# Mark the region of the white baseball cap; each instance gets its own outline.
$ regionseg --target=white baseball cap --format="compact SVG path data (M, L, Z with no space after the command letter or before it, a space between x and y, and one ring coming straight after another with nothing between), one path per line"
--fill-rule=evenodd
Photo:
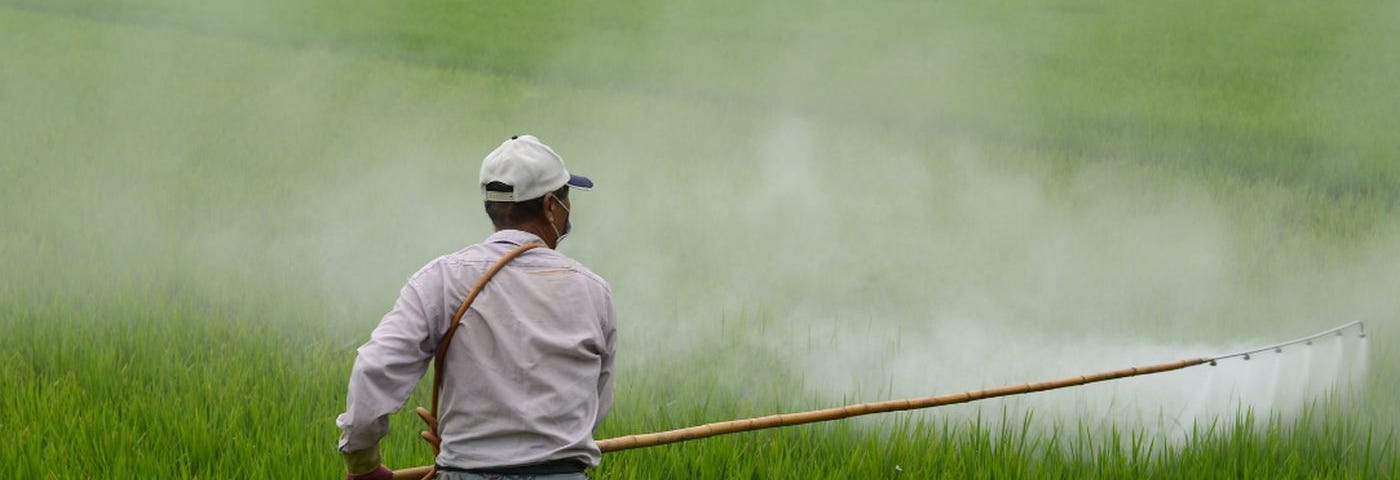
M480 173L480 182L484 200L495 202L518 202L539 198L564 186L586 190L593 188L593 182L588 178L571 174L567 171L561 158L549 147L530 135L518 135L510 138L484 158ZM512 187L511 192L487 191L487 185L493 182L499 182Z

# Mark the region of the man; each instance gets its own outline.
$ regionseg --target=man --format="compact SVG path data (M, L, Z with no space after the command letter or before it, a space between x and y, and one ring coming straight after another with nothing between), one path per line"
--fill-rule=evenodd
M553 249L571 231L569 189L591 189L591 180L569 174L560 156L533 136L519 135L508 140L484 158L479 176L486 212L496 231L481 243L431 261L408 280L392 310L384 316L367 343L360 347L349 380L346 411L336 419L342 433L339 444L351 480L388 479L393 475L382 464L377 443L388 431L388 416L402 407L424 374L455 313L476 281L506 253L529 242L541 243L548 247L529 250L505 265L488 283L465 313L447 351L438 419L441 443L436 462L441 480L460 480L517 475L543 479L583 479L585 468L602 462L591 432L611 408L615 343L615 316L609 284L580 264Z

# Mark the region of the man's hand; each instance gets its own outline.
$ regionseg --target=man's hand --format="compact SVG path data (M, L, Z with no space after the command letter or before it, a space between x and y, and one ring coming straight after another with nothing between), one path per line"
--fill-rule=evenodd
M393 473L382 464L382 459L378 445L362 450L342 453L347 471L347 480L393 480Z

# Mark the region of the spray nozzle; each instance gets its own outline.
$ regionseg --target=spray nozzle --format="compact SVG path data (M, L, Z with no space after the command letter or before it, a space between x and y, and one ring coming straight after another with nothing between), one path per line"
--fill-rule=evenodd
M1209 363L1210 366L1217 366L1217 361L1215 360L1211 360Z
M1311 340L1307 340L1305 343L1305 345L1309 346L1313 345L1313 341Z
M1242 358L1244 359L1242 360L1250 360L1251 358L1250 354L1244 354Z
M1275 353L1282 353L1283 351L1281 347L1277 347L1274 349Z

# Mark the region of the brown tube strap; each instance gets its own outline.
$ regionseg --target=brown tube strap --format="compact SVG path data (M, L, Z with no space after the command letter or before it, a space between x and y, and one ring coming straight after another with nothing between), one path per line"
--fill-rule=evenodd
M441 438L438 431L438 423L437 419L447 351L451 341L465 313L490 280L508 263L521 254L529 250L546 246L540 243L525 243L507 253L487 270L478 280L456 311L448 328L444 334L434 358L434 374L431 412L419 407L415 411L430 429L419 434L433 446L435 454L440 453ZM430 470L424 479L432 478L436 472Z

